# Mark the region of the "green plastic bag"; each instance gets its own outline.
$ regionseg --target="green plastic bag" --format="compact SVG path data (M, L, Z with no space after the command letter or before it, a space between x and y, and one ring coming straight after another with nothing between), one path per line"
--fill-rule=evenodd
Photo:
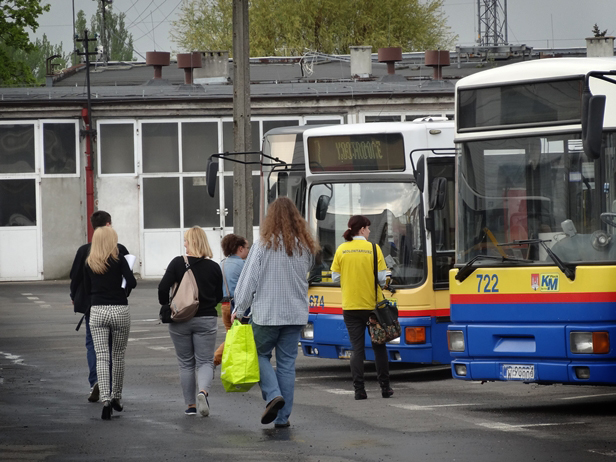
M222 359L221 370L221 378L224 389L228 392L245 392L251 389L260 379L257 351L251 324L242 324L239 320L235 320L226 335Z

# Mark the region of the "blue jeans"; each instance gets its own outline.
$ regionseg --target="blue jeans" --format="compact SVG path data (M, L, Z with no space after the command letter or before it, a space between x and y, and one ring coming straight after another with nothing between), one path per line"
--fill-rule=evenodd
M298 344L301 330L304 325L264 326L253 323L253 330L258 356L260 371L260 380L259 384L262 392L263 399L268 403L279 395L285 399L285 406L279 411L274 423L282 424L287 422L291 413L293 402L295 378L295 363L298 352ZM274 347L276 351L276 367L275 371L270 361Z

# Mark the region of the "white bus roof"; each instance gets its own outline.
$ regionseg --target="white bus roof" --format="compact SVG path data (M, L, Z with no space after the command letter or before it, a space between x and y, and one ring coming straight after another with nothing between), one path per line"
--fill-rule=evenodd
M607 71L616 70L616 58L606 57L608 58L550 58L513 64L483 71L462 79L457 83L456 88L473 86L492 86L512 82L528 80L583 76L592 71Z

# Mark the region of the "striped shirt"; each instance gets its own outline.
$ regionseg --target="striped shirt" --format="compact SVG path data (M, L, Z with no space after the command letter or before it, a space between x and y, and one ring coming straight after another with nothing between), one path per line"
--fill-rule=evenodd
M308 289L307 275L314 262L314 258L308 249L304 249L301 256L297 250L293 256L288 256L285 251L267 249L259 239L253 245L247 258L235 290L236 317L240 318L247 309L251 307L252 319L256 324L267 326L292 325L302 325L307 323L309 310L307 293Z

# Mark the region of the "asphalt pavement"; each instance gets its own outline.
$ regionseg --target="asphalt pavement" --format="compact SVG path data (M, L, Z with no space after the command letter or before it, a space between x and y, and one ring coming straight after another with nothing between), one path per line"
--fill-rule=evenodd
M224 393L217 370L210 396L210 417L185 417L175 354L166 326L158 323L157 281L140 281L130 297L132 324L126 359L123 413L115 413L110 421L101 420L102 403L89 403L84 329L74 331L80 316L73 313L68 294L68 281L16 283L0 283L0 461L173 461L177 460L334 462L367 461L603 461L616 460L616 438L612 435L616 422L616 388L600 387L535 386L518 383L481 383L454 381L447 367L392 365L393 398L381 399L373 365L367 364L368 401L354 401L348 362L298 357L295 403L290 428L280 429L259 423L265 405L257 386L247 393ZM219 321L219 342L224 339L224 329Z

